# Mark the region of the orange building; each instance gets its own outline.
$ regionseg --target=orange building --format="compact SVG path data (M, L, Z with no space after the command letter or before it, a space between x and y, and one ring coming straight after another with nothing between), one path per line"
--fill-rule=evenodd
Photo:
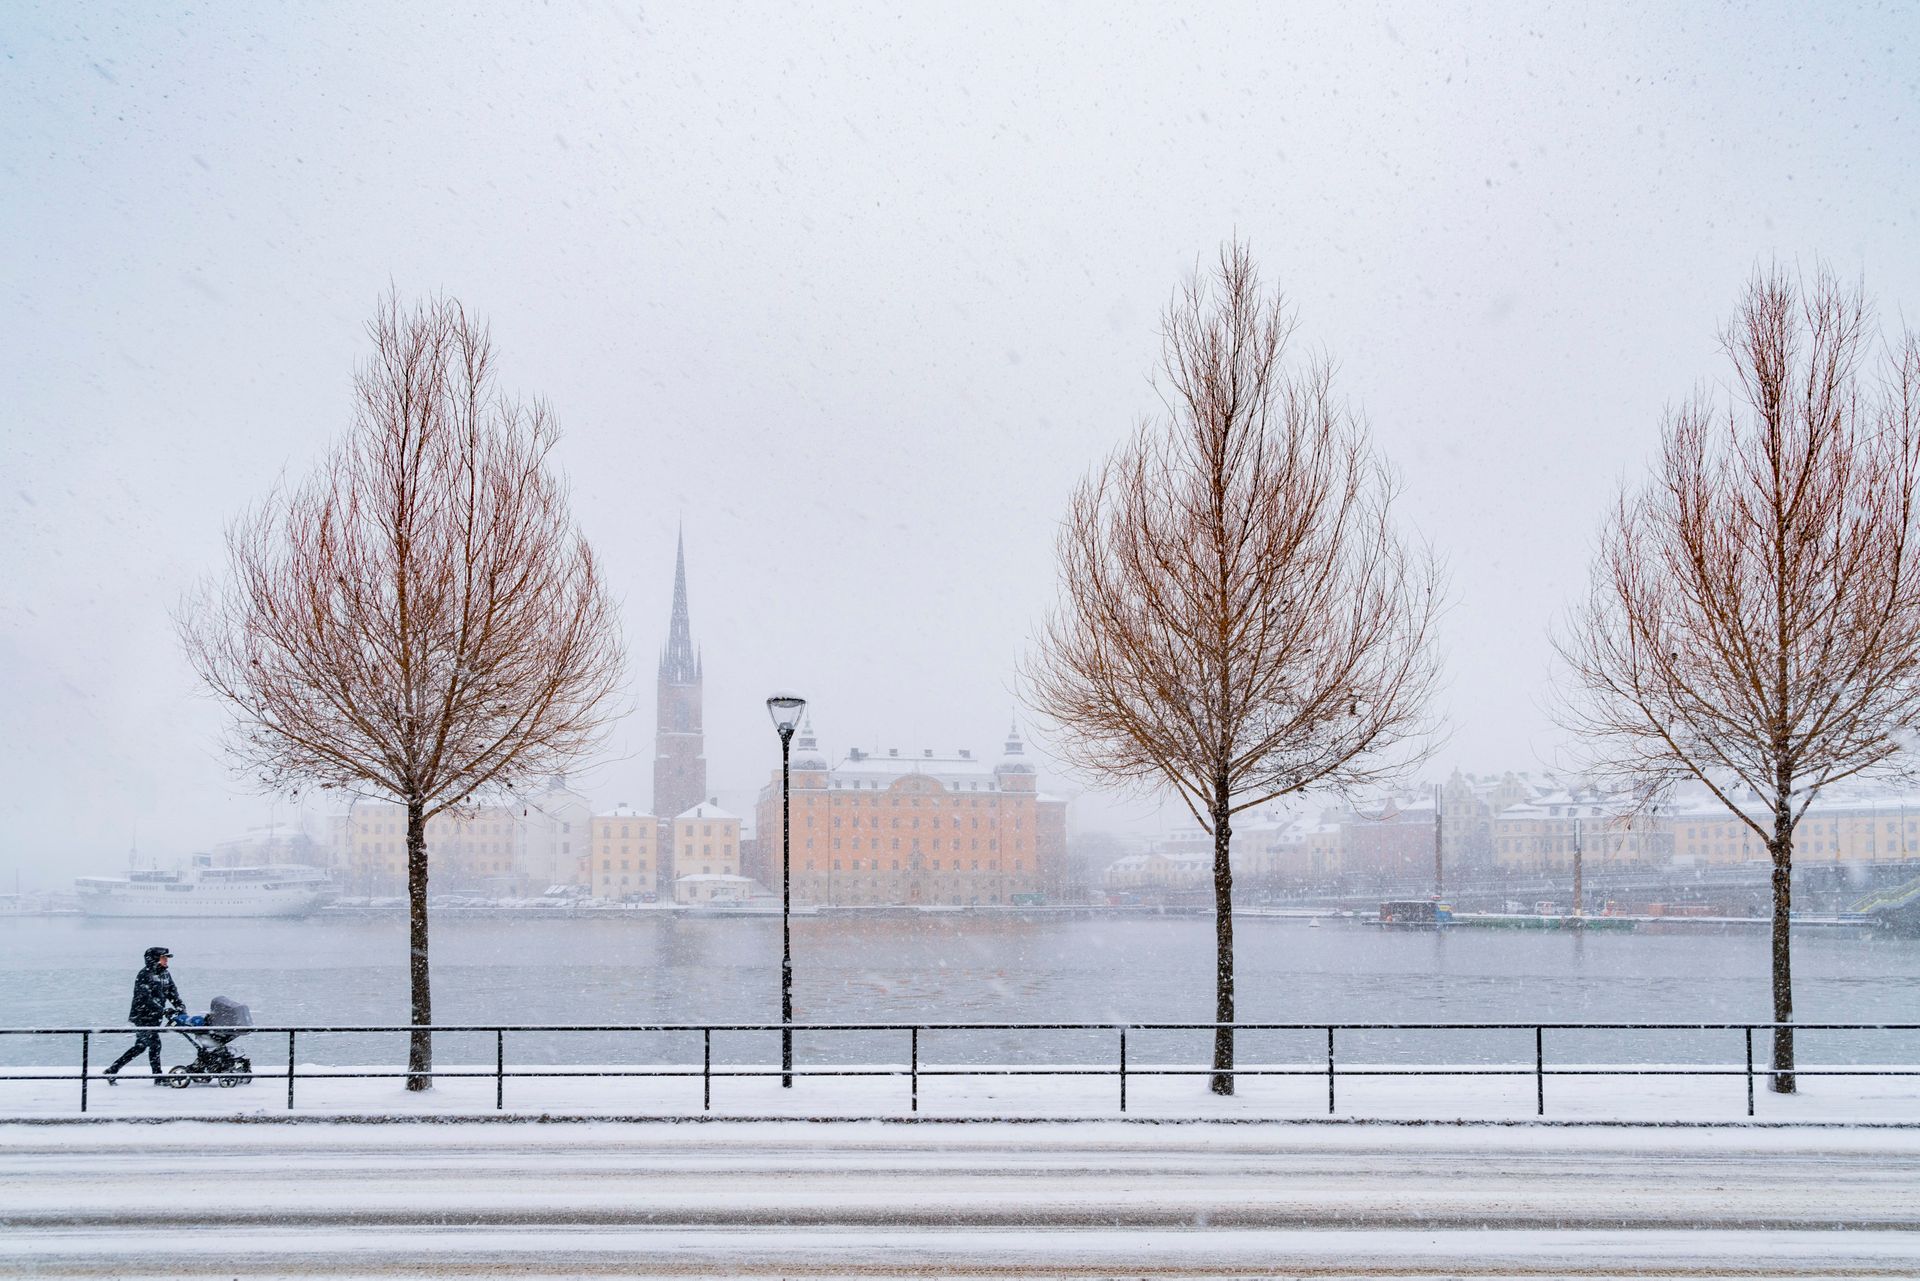
M841 763L830 768L808 724L802 726L793 744L791 775L791 890L795 903L855 905L994 905L1043 894L1059 885L1065 869L1064 802L1038 795L1036 774L1017 732L1010 732L1002 758L992 765L964 750L955 755L850 752ZM777 893L781 882L781 784L777 770L758 800L754 861L746 872Z

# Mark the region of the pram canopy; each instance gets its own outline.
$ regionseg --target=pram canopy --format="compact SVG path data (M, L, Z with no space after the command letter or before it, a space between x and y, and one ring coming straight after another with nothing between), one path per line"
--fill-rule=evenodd
M205 1026L232 1029L253 1027L249 1006L222 996L217 996L212 999L209 1011L205 1018Z

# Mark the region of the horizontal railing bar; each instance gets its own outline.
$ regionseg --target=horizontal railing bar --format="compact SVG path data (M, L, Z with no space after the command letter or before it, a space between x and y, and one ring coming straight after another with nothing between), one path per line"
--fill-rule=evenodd
M1920 1023L1664 1022L1140 1022L1111 1020L1060 1022L906 1022L782 1023L257 1025L242 1027L181 1023L83 1027L0 1027L0 1036L80 1037L79 1071L0 1072L0 1082L79 1081L80 1111L87 1112L89 1083L149 1080L176 1087L217 1082L226 1085L285 1079L287 1109L294 1108L297 1080L494 1080L497 1110L506 1079L704 1079L703 1110L711 1106L712 1078L845 1078L1114 1077L1120 1080L1119 1110L1126 1112L1128 1076L1325 1078L1328 1110L1333 1111L1337 1077L1535 1078L1536 1111L1544 1116L1547 1077L1745 1077L1748 1117L1754 1114L1754 1081L1795 1077L1920 1078L1920 1067L1861 1064L1796 1068L1755 1067L1752 1042L1754 1032L1917 1032ZM1702 1033L1743 1031L1746 1042L1745 1064L1546 1065L1542 1046L1545 1031ZM455 1037L493 1035L495 1066L376 1069L297 1067L294 1045L301 1032L362 1036L432 1033ZM658 1063L640 1067L588 1067L560 1064L505 1068L504 1038L505 1034L701 1034L705 1048L700 1069ZM1533 1032L1534 1063L1356 1064L1336 1069L1333 1040L1336 1032ZM1239 1065L1227 1068L1177 1062L1128 1066L1127 1032L1191 1033L1222 1030L1244 1033L1322 1033L1326 1035L1327 1062ZM723 1064L716 1072L711 1057L713 1032L765 1035L775 1033L911 1033L914 1055L905 1067L888 1063L792 1065ZM920 1032L967 1033L1120 1033L1117 1065L1078 1063L920 1064ZM92 1036L151 1035L179 1031L203 1051L194 1061L155 1075L90 1071L88 1050ZM196 1068L213 1049L204 1036L224 1045L253 1034L286 1034L285 1071L268 1062L257 1070ZM221 1056L217 1062L246 1063L244 1056Z
M644 1070L612 1069L601 1071L512 1069L501 1073L490 1069L372 1070L368 1071L306 1070L295 1073L298 1080L437 1078L542 1078L546 1079L659 1078L682 1079L707 1076L746 1079L787 1075L785 1068L735 1068L726 1070ZM1740 1067L1588 1068L1479 1067L1478 1066L1341 1067L1338 1076L1692 1076L1741 1077L1749 1073ZM1117 1076L1117 1067L1036 1066L1032 1067L960 1067L920 1067L919 1076ZM1219 1069L1209 1066L1147 1068L1128 1065L1128 1076L1292 1076L1325 1078L1325 1067ZM1756 1077L1782 1076L1889 1077L1920 1076L1920 1068L1903 1069L1860 1067L1772 1069L1755 1066L1751 1074ZM151 1080L150 1073L110 1076L102 1071L83 1074L51 1070L38 1073L0 1074L0 1081ZM791 1075L827 1077L881 1077L913 1075L911 1068L796 1068ZM169 1076L284 1080L285 1073L276 1070L247 1073L205 1072L161 1075Z
M428 1031L442 1034L512 1032L752 1032L905 1031L915 1029L923 1031L1115 1031L1123 1027L1131 1031L1324 1031L1329 1027L1342 1031L1550 1030L1567 1031L1589 1030L1716 1031L1742 1030L1851 1031L1920 1031L1920 1023L1628 1022L1598 1022L1238 1023L1107 1022L1055 1023L986 1022L858 1023L574 1024L252 1025L242 1033L406 1033ZM182 1024L51 1027L0 1027L0 1035L105 1035L171 1032L206 1034L230 1029Z

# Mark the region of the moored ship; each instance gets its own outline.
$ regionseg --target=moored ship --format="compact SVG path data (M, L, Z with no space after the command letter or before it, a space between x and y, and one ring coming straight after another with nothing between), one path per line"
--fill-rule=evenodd
M214 868L207 859L197 858L192 866L181 871L133 871L122 877L81 877L75 881L79 909L88 916L131 918L264 918L299 917L311 914L335 893L327 871L298 863Z

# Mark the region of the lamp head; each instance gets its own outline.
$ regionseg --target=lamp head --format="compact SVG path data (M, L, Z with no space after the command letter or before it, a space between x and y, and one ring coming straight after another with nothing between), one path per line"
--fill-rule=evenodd
M777 693L766 700L769 713L775 727L784 740L792 734L806 705L806 699L789 692Z

